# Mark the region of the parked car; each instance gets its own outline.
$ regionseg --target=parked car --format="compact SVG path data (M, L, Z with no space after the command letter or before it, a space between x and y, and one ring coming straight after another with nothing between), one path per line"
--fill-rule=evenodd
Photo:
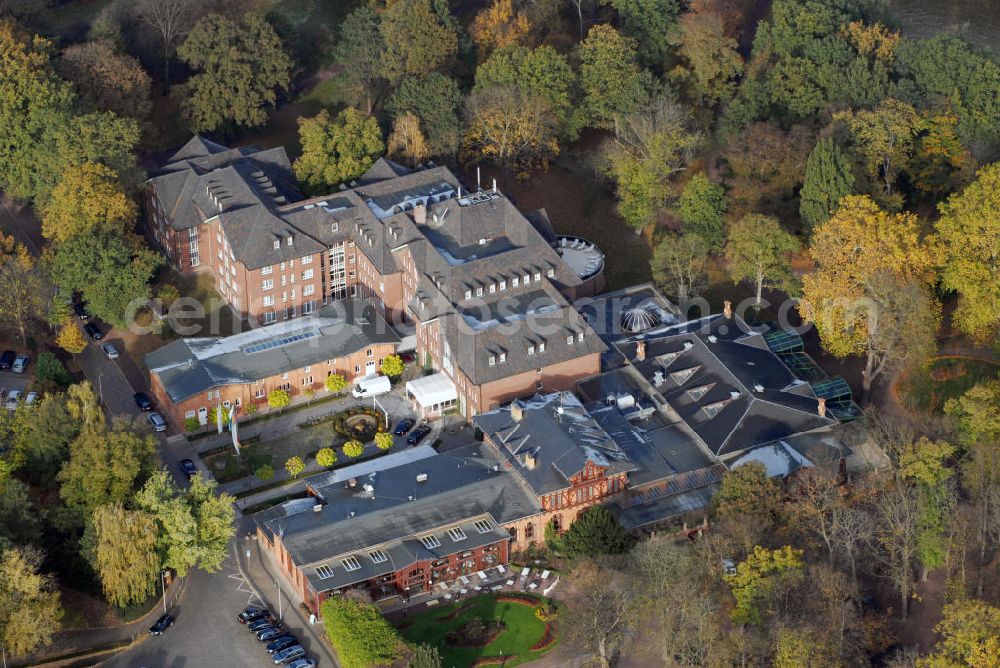
M93 341L97 341L103 339L103 335L99 328L96 324L88 322L84 327L85 332Z
M86 308L86 304L83 302L75 302L73 305L73 309L74 313L78 318L82 320L86 320L90 318L90 315Z
M198 471L196 466L191 459L182 459L179 464L182 472L188 480L189 480L196 475Z
M257 639L261 642L268 642L286 633L282 627L268 627L270 628L261 629L256 632Z
M431 427L428 425L421 425L414 430L407 439L407 443L414 446L420 443L431 431Z
M15 352L16 351L8 350L0 354L0 369L10 369L15 360L17 356Z
M157 412L153 412L148 415L147 419L153 427L154 431L159 432L165 432L167 428L167 424L161 415Z
M25 403L27 405L32 405L37 399L38 393L34 391L30 391L26 396Z
M301 658L295 660L288 664L288 668L315 668L316 664L315 660L308 658Z
M164 614L158 618L158 620L150 627L149 632L151 635L158 636L165 632L174 622L174 618L169 614Z
M404 365L410 365L416 362L416 356L412 353L400 353L399 356Z
M253 622L265 617L270 617L270 612L266 609L255 606L248 606L237 616L237 620L242 624Z
M280 624L271 618L269 613L267 616L247 623L247 627L249 631L255 633L262 628L279 626Z
M109 359L116 359L119 357L119 353L116 347L111 343L110 342L102 344L101 348L105 356Z
M272 655L274 665L289 662L295 659L302 658L305 654L305 649L300 645L294 645L278 652Z
M266 646L267 653L271 654L295 645L299 644L298 640L291 634L286 633L274 639Z
M414 427L416 421L412 418L404 418L397 423L393 433L398 436L404 435Z
M17 390L11 390L7 396L5 406L8 411L12 411L16 410L19 401L21 397L21 391Z
M153 407L152 403L148 396L143 392L138 392L134 394L134 401L141 411L151 411Z
M18 355L14 361L11 367L12 372L20 374L25 372L31 360L30 356L26 355Z

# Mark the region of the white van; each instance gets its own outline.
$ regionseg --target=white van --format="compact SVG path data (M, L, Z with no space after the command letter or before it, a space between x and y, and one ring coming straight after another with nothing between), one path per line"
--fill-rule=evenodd
M357 380L352 390L352 395L356 398L370 397L388 393L391 389L391 384L390 379L386 376L374 376Z

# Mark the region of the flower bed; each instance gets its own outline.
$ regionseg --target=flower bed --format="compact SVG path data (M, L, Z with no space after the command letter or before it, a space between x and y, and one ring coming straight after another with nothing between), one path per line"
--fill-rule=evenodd
M534 645L529 650L534 652L545 650L553 645L557 639L557 635L555 625L552 621L546 624L546 625L543 637Z
M539 598L526 594L521 594L514 593L501 595L495 599L499 602L503 602L516 603L526 605L536 606L539 602Z
M511 663L517 659L517 655L508 656L504 655L505 656L497 656L481 657L471 664L474 667L498 665Z

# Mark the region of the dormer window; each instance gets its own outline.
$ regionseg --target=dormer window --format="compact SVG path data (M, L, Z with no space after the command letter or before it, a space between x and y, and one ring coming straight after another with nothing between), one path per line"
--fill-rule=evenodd
M545 344L544 342L540 342L538 348L539 352L544 352L545 350Z
M275 239L273 242L273 248L276 249L280 249L280 239Z
M489 355L488 363L490 367L495 366L496 362L496 357L492 355L490 357Z
M286 239L286 242L288 246L292 246L293 244L293 238L292 236L288 236Z
M516 288L519 287L519 277L514 277L512 280L512 287Z
M687 393L690 398L694 401L698 401L704 397L708 392L713 385L709 384L690 389Z
M530 274L525 274L523 278L523 284L526 285L530 284L531 280Z
M539 272L535 272L534 276L534 280L537 282L540 281L541 277L541 273Z
M472 297L472 291L470 290L466 290L464 294L466 300L473 298Z
M507 289L507 281L505 280L501 280L499 286L501 286L498 288L502 291L503 291Z
M481 287L477 287L476 292L476 296L479 297L483 295L483 288Z
M555 271L553 268L549 268L547 272L547 277L551 278L555 277Z
M577 341L582 342L584 339L584 334L583 332L579 332L577 335Z
M499 357L499 361L500 363L504 363L506 360L506 353L500 353Z
M489 286L489 290L490 294L494 294L496 291L496 284L494 283Z
M572 334L571 334L566 337L566 341L567 345L572 345L574 341L574 338Z
M527 354L530 355L534 355L535 353L535 346L533 345L529 345L527 350Z

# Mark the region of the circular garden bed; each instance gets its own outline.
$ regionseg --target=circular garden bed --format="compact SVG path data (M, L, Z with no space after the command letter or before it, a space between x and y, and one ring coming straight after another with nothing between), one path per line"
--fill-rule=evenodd
M906 409L920 413L942 413L947 400L958 397L979 383L996 378L1000 372L1000 365L986 360L964 357L949 356L935 358L927 367L913 370L899 376L892 390Z

